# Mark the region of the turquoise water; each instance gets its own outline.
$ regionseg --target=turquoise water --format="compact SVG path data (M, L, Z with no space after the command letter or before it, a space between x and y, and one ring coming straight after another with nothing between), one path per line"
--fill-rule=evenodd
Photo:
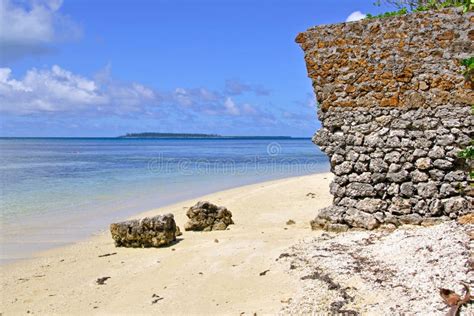
M330 170L327 159L309 139L114 139L110 138L84 139L45 139L0 139L1 220L2 228L0 244L2 252L0 260L25 257L34 251L70 242L107 228L111 221L123 219L135 213L190 198L220 190L261 181Z

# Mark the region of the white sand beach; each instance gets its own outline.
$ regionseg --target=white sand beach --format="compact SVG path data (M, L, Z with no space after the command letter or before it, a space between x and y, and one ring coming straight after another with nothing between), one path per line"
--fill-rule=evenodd
M311 230L309 223L318 209L330 204L329 184L332 178L332 174L324 173L260 183L216 193L136 215L140 217L172 212L182 231L186 219L185 213L188 207L200 200L207 200L219 205L223 205L232 211L235 224L225 231L202 232L184 232L177 243L169 247L141 249L116 248L108 231L72 245L40 253L32 259L12 263L1 267L2 301L0 311L3 315L34 313L32 314L182 314L274 314L279 312L284 304L298 291L299 281L285 272L286 266L276 260L284 250L304 237L314 237L322 233ZM102 285L97 285L96 280L103 277L111 277ZM296 221L292 226L285 223L290 219ZM103 258L98 256L112 253L117 253Z
M330 204L331 200L328 190L332 175L325 173L266 182L219 192L136 215L137 218L170 212L175 214L177 224L182 228L187 220L185 215L187 208L202 199L227 207L232 211L235 224L225 231L199 232L184 232L173 245L161 248L116 248L108 231L72 245L40 253L33 258L1 266L1 315L33 314L46 315L54 314L69 315L89 314L116 315L158 314L163 315L245 315L338 313L372 315L405 314L430 315L445 315L449 308L439 296L439 287L448 288L462 294L462 282L472 285L474 274L473 266L474 224L461 225L453 221L430 227L404 226L394 231L381 229L373 231L356 230L338 234L311 230L309 223L319 209ZM472 315L472 306L462 308L462 315ZM97 283L98 278L107 278L102 286ZM290 218L296 223L288 226Z

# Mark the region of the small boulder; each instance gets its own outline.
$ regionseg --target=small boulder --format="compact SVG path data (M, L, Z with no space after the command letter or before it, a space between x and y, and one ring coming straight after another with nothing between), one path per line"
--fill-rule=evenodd
M400 223L410 225L420 225L423 219L422 218L419 214L408 214L406 215L402 215L398 217Z
M349 230L349 226L348 226L344 224L332 223L328 223L324 228L324 229L330 232L340 233L345 232L346 232Z
M195 205L189 208L186 214L189 219L185 226L185 231L202 231L221 230L225 230L228 225L234 224L232 218L232 214L227 208L218 206L206 201L200 201Z
M464 211L469 211L469 203L466 198L460 197L453 197L446 199L442 200L442 201L444 205L444 210L446 214L457 213L461 213Z
M158 247L167 245L176 240L177 228L173 214L165 214L152 217L148 217L138 220L132 220L110 224L110 231L117 247Z
M354 208L349 208L346 213L344 217L345 222L349 224L352 227L364 228L370 230L372 230L376 228L380 225L380 223L373 214L371 214L358 210Z

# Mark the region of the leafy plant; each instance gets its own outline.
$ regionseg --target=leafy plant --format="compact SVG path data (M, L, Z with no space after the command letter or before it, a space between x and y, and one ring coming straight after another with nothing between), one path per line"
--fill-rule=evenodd
M461 158L462 158L466 159L469 164L471 165L471 169L469 172L469 173L471 180L474 180L474 171L472 167L472 162L474 159L474 142L472 139L471 141L471 145L468 146L457 155Z
M424 1L420 1L420 2L417 6L413 8L413 11L421 11L434 10L438 10L449 7L463 7L463 11L466 12L472 9L474 2L474 0L447 0L443 1L437 0L426 0Z
M463 5L463 12L465 13L474 9L474 0L466 0L464 4Z
M408 10L405 8L403 8L397 11L386 12L382 14L376 15L367 14L366 17L367 18L371 19L378 18L383 18L395 16L404 15L408 13Z
M471 145L467 147L458 154L460 158L469 159L474 159L474 141L471 141Z
M463 60L461 60L461 65L465 67L465 68L463 71L463 75L465 76L466 80L473 82L474 80L474 56Z
M469 173L470 175L471 180L474 180L474 172L473 168L474 156L474 139L471 139L471 144L464 149L458 153L458 157L465 159L466 159L467 163L471 166L471 169ZM474 105L471 106L471 112L473 116L474 114Z
M387 12L382 14L376 15L367 14L367 18L382 18L387 17L407 14L409 12L417 12L431 10L438 10L449 7L463 7L463 12L470 11L474 9L474 0L376 0L375 5L379 6L383 3L388 3L386 4L392 5L399 9L398 11Z

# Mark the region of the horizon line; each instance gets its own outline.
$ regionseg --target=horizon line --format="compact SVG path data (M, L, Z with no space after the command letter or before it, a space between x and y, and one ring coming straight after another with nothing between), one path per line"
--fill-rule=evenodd
M310 139L313 137L311 136L296 136L274 135L252 135L248 136L244 135L220 135L213 137L188 137L182 136L184 137L134 137L112 136L0 136L0 139L43 139L47 138L52 139L80 139L78 138L87 139L176 139L180 138L187 139L208 139L231 138L286 138L295 139L299 138Z

